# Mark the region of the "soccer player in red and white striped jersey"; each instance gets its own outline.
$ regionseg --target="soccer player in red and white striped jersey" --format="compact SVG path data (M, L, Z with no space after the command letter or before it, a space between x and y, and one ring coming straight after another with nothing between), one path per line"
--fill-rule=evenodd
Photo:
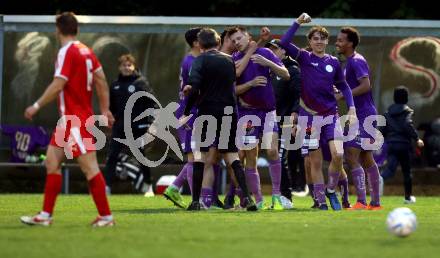
M46 167L47 173L44 195L43 210L34 216L24 216L20 218L22 222L29 225L40 225L47 226L52 223L52 217L56 199L61 190L62 181L61 164L66 157L76 158L88 181L89 189L98 210L99 215L91 225L96 227L113 226L114 222L105 192L105 181L98 165L94 144L94 138L91 133L90 126L94 125L92 102L93 85L95 85L101 113L107 118L110 126L114 120L113 116L109 109L109 91L105 76L100 63L92 51L87 46L76 40L76 36L78 32L78 22L74 14L69 11L56 16L56 34L62 46L58 54L55 66L55 73L54 78L41 97L31 106L27 108L24 115L29 121L45 105L58 98L58 108L61 117L56 127L47 151Z

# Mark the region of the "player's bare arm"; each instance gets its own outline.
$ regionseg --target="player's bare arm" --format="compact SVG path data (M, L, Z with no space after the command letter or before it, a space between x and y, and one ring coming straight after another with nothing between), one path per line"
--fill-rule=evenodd
M236 77L240 77L243 71L244 71L248 64L251 57L255 52L258 47L257 43L254 41L250 41L249 43L249 47L246 53L242 59L237 62L236 63Z
M251 60L255 63L259 64L266 67L269 67L271 70L273 72L278 76L285 80L289 80L290 78L289 72L288 71L284 66L280 66L271 61L264 57L258 54L254 54L253 56L252 54Z
M42 96L32 105L27 108L26 109L24 115L26 119L31 120L32 120L33 117L39 110L41 108L54 100L63 89L67 81L63 78L57 77L55 77L53 81L51 83L46 89Z
M257 45L261 47L264 47L266 43L270 40L271 36L271 33L269 28L267 27L262 27L260 30L260 36L257 42Z
M244 93L254 87L265 86L267 85L267 78L263 76L256 76L254 79L243 84L239 85L236 86L235 91L236 95L240 95Z

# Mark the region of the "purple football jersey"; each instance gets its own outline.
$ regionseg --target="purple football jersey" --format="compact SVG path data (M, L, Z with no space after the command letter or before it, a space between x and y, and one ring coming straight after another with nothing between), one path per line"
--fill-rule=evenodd
M300 65L302 81L301 96L300 105L314 115L336 115L337 111L337 102L334 94L333 85L339 86L342 81L345 85L345 80L343 72L339 62L336 57L326 54L322 57L317 56L311 52L299 48L290 42L299 26L297 23L294 23L287 33L282 38L281 43L285 49L287 54L296 59Z
M363 56L355 52L353 55L347 58L347 62L344 71L347 82L351 89L353 89L359 86L359 80L363 78L368 77L369 79L369 69L368 64ZM365 117L369 115L374 115L377 113L373 99L371 90L359 96L354 96L353 98L357 114L360 117Z
M237 78L237 85L240 85L252 80L258 76L263 76L267 78L267 82L266 86L254 87L239 96L245 103L249 104L251 108L255 108L257 109L271 111L275 109L275 97L271 81L270 74L270 68L254 63L251 59L243 72L240 77ZM280 66L284 66L282 62L270 49L264 48L258 48L254 54L258 54ZM238 61L244 57L245 53L239 52L235 52L232 57L234 61Z
M189 54L184 57L184 58L181 64L180 77L179 98L179 105L180 105L176 112L176 117L179 118L182 116L187 102L188 97L184 97L183 91L184 87L188 84L189 73L191 68L192 63L196 57L190 54ZM195 113L195 109L193 111L192 113Z
M50 138L46 131L45 131L43 127L29 126L21 126L5 125L1 125L1 129L3 134L9 136L11 140L10 146L12 151L11 162L25 162L26 157L32 154L36 151L38 147L45 147L49 144Z

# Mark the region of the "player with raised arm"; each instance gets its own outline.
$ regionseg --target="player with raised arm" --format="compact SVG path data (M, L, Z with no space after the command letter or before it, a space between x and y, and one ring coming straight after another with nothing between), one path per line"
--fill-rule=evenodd
M58 53L54 78L41 97L32 105L27 108L24 114L27 119L31 120L41 108L58 98L58 106L61 117L53 135L46 154L47 158L45 162L47 174L44 195L43 210L34 216L21 216L20 221L28 225L36 225L49 226L52 222L52 217L56 199L61 190L62 183L61 164L67 156L76 158L84 175L88 181L89 189L98 210L99 215L92 223L93 227L114 226L114 221L109 206L105 190L105 180L99 169L93 142L94 137L90 132L90 126L94 124L92 102L93 85L95 85L98 97L101 114L106 117L111 127L115 119L109 109L109 89L101 65L91 49L77 40L76 36L78 32L78 23L74 14L70 12L64 12L56 17L56 35L62 46Z
M369 67L366 59L355 50L360 41L360 37L358 32L355 28L349 27L343 27L340 31L337 37L336 48L338 52L347 58L346 65L344 69L346 80L352 91L353 98L356 109L356 113L359 123L359 129L357 137L355 139L345 143L345 159L351 172L357 195L357 202L351 209L359 210L368 209L376 210L381 209L379 191L379 171L371 150L364 149L361 144L362 139L373 141L374 138L365 131L363 124L367 117L377 115L376 109L372 95L371 88ZM371 201L367 207L366 198L365 173L367 174L370 189ZM343 99L342 94L337 94L337 99Z
M324 27L318 26L311 28L307 36L311 51L300 49L290 42L301 24L311 22L311 18L305 12L297 18L293 24L282 38L280 43L289 55L296 59L300 65L302 76L303 85L301 94L299 115L307 118L307 126L311 134L305 147L307 153L310 157L310 167L312 175L313 187L315 198L319 204L319 208L324 210L328 209L326 202L325 195L329 198L331 206L335 210L342 210L341 206L335 191L343 165L343 152L342 129L339 122L337 108L337 104L333 88L334 84L341 91L345 98L349 108L348 115L354 118L355 114L355 109L350 88L346 82L339 62L337 58L325 53L329 35L327 30ZM327 188L325 187L322 171L322 163L323 159L319 140L329 143L331 155L331 161L329 167ZM325 123L322 121L330 119L330 123ZM318 117L325 120L318 121Z
M239 98L239 113L240 117L249 115L256 116L260 119L261 125L255 126L251 120L237 126L246 126L246 133L243 144L253 144L261 139L265 138L270 144L267 149L267 153L269 161L269 167L272 183L272 208L278 210L283 209L280 198L281 168L281 164L278 149L278 126L276 120L275 101L275 97L271 83L270 76L271 72L286 80L290 78L288 70L284 66L280 59L270 50L266 48L255 48L257 43L250 41L250 37L246 29L242 27L234 27L229 32L230 37L238 50L233 56L234 61L239 63L240 68L243 70L241 74L237 72L237 80L236 93ZM247 181L259 208L263 208L263 200L257 167L258 145L250 149L245 151L245 164ZM250 54L250 61L245 60ZM265 127L266 122L269 126Z

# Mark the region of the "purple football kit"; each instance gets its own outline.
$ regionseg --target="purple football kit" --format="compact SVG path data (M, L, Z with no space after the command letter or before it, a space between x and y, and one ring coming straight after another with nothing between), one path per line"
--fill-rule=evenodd
M332 140L342 140L342 129L338 117L337 102L334 93L334 86L341 91L345 98L349 107L354 106L351 91L345 80L340 64L337 58L325 53L322 57L316 56L313 52L300 49L291 42L299 26L298 22L294 22L293 24L282 38L280 44L285 49L287 54L296 59L300 65L302 81L299 116L299 126L302 130L306 129L305 136L302 146L302 151L303 155L308 155L311 150L315 150ZM340 209L337 199L334 192L339 180L340 171L332 171L328 170L328 183L326 187L323 182L314 182L313 187L314 198L318 203L320 208L327 209L325 192L332 191L331 197L331 204L334 209Z
M250 60L246 68L237 80L237 86L253 80L256 76L264 76L267 80L266 86L253 87L239 96L238 107L239 119L244 116L249 115L257 116L261 122L260 126L253 125L250 120L245 122L247 123L239 126L246 128L246 134L241 141L247 144L252 143L261 138L264 133L273 132L278 132L278 125L276 121L276 113L275 96L274 94L270 76L270 69L255 63L251 60ZM258 48L254 53L260 55L280 66L284 66L282 62L278 57L274 55L272 51L266 48ZM238 61L244 57L245 53L241 52L235 52L232 57L234 61ZM265 124L269 125L265 129Z
M261 139L264 134L274 132L278 132L279 128L276 119L276 111L275 96L272 85L270 74L271 72L269 67L266 67L249 60L248 65L237 80L236 84L239 85L249 82L258 76L264 76L267 80L267 84L264 86L253 87L239 96L238 107L239 122L242 117L250 115L259 118L261 124L259 126L254 124L249 120L237 125L238 128L245 128L245 135L239 140L241 144L252 144ZM248 168L247 166L245 173L249 188L255 197L256 202L259 203L263 201L261 190L260 179L258 172L255 168ZM280 195L281 169L281 163L279 158L274 160L269 160L269 171L272 183L272 195L276 196ZM262 56L279 66L284 67L282 62L269 48L258 48L254 53ZM237 52L232 55L233 60L237 61L243 58L245 53L241 52ZM241 137L238 133L236 137Z
M344 146L349 147L353 147L363 149L361 146L361 139L369 139L371 144L374 141L372 136L366 132L363 125L365 120L368 116L377 115L376 107L375 107L373 99L371 90L368 92L358 96L353 97L355 108L356 106L356 112L359 123L359 129L355 139L344 143ZM346 79L348 84L352 90L359 86L359 80L363 78L368 77L369 79L369 68L367 62L363 56L355 52L353 55L347 58L347 62L344 71Z
M296 59L300 65L303 85L301 92L300 107L299 116L307 117L307 132L303 144L302 153L307 155L310 150L319 148L320 142L324 143L336 139L342 140L342 129L338 118L337 102L334 93L333 86L335 86L345 95L351 95L350 89L345 81L343 73L339 62L337 58L327 54L322 57L317 56L311 52L301 49L290 43L299 25L295 22L286 34L282 37L281 42L287 53ZM331 123L321 124L319 119L313 116L321 116L326 120L331 118ZM353 106L352 99L348 98L347 103L349 106ZM321 126L321 130L317 129Z
M176 111L176 117L179 118L183 115L183 112L187 102L188 98L184 96L183 91L186 84L187 86L190 71L192 63L195 58L193 55L189 54L183 59L181 66L180 78L179 99L179 107ZM191 112L193 116L186 124L179 128L177 130L178 135L182 150L186 153L192 153L192 145L195 145L191 141L192 129L196 116L197 112L195 108Z
M355 185L357 197L357 202L366 205L366 196L365 175L367 175L370 189L371 200L370 204L374 206L380 206L379 187L379 171L377 165L375 164L368 168L358 167L351 170L354 185ZM344 143L344 147L350 147L357 148L361 150L364 150L361 145L361 140L366 139L373 143L375 138L368 133L367 133L363 126L365 119L369 116L377 115L377 113L372 96L371 89L368 92L354 97L354 102L359 123L359 129L355 139ZM347 58L347 62L344 70L347 83L348 83L351 89L353 89L359 86L359 81L363 78L369 78L369 68L367 62L363 56L355 52L353 55Z

